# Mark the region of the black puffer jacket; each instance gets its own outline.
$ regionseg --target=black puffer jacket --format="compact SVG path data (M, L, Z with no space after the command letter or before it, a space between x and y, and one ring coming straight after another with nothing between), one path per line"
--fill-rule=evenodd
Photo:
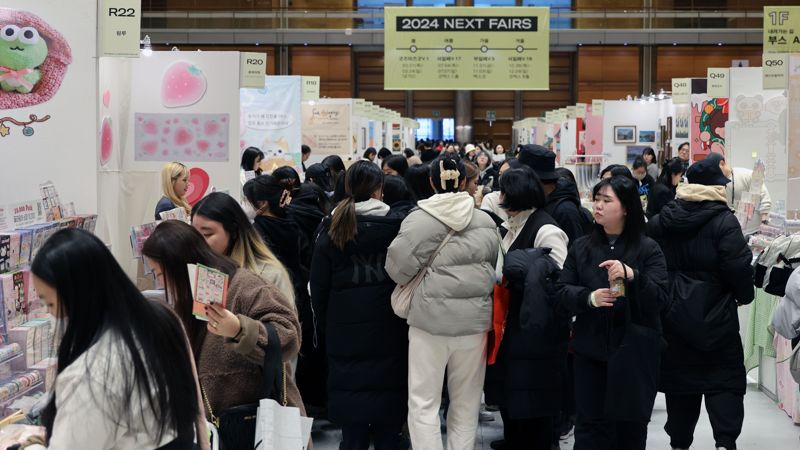
M736 303L749 304L754 298L751 261L752 253L746 243L738 221L728 207L722 189L715 194L713 188L696 185L683 185L678 190L678 200L667 205L648 224L648 234L659 242L664 251L671 281L679 274L702 283L712 292L716 292L716 300L727 305L727 323L719 323L727 336L721 347L710 351L700 351L680 337L670 326L665 326L664 335L669 345L662 361L661 389L668 393L710 393L733 390L744 394L746 380Z
M593 220L590 213L582 207L578 190L576 185L567 179L562 178L557 181L555 190L548 195L546 200L545 211L554 218L559 227L566 233L569 239L570 246L580 237L591 231Z
M522 419L557 415L561 409L561 386L566 359L569 334L569 317L559 305L556 284L559 268L546 249L529 249L512 250L506 257L503 272L508 281L511 293L506 332L500 350L497 363L504 372L504 386L505 402L501 403L506 407L511 418Z
M623 234L611 246L603 229L598 226L592 234L580 238L571 246L558 283L561 304L576 316L572 346L576 354L600 361L606 361L622 339L625 322L625 302L630 302L632 323L661 332L660 314L666 300L667 272L663 254L657 243L644 235L636 242L632 242ZM634 270L634 279L626 285L626 297L620 298L612 308L593 308L589 302L590 294L599 288L609 288L608 271L598 266L606 260L621 260Z
M648 201L646 213L647 217L650 218L660 213L664 206L675 199L676 192L676 188L673 186L665 184L661 182L656 182L652 187L648 196Z
M329 419L340 424L401 424L406 420L407 406L408 325L392 312L390 297L395 285L384 269L387 249L399 231L402 218L393 214L387 217L358 216L358 233L355 241L349 243L343 252L333 244L328 234L330 219L326 218L316 243L312 265L311 290L318 331L326 342L329 370L328 383Z

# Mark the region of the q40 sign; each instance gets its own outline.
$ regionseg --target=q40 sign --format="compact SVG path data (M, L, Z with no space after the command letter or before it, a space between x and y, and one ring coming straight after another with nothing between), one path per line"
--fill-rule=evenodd
M549 90L549 7L483 8L461 7L437 8L386 7L385 12L385 57L384 84L386 90Z

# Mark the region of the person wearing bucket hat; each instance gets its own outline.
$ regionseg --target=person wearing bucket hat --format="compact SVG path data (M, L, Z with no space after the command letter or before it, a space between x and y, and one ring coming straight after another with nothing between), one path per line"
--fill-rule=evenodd
M580 198L576 184L568 179L560 177L555 168L556 154L543 146L532 144L522 146L518 156L519 162L532 168L540 178L546 195L545 211L556 220L559 226L568 235L570 243L589 232L592 226L591 214L581 206Z
M669 203L648 224L648 234L657 241L665 254L671 283L670 306L663 316L664 337L668 345L662 357L660 391L665 392L668 418L665 429L671 440L671 446L676 449L690 449L703 398L711 423L717 449L734 449L743 424L746 381L743 350L739 334L737 306L751 303L754 298L752 255L738 221L728 206L725 186L730 183L723 155L712 153L689 166L687 176L689 183L677 186L677 199ZM700 317L685 305L697 305L704 314Z

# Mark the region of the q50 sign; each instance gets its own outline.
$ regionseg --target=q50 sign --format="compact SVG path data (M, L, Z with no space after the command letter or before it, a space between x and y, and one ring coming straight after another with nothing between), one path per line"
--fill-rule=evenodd
M384 80L385 90L549 90L549 8L541 7L474 8L468 7L428 8L386 7L385 12L385 55Z

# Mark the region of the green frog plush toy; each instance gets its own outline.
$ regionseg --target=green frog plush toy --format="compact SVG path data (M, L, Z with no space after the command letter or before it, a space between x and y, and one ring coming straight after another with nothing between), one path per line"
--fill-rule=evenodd
M15 25L5 25L0 30L0 89L10 92L30 93L42 77L38 68L43 64L48 54L47 44L36 29L32 27L21 28Z

